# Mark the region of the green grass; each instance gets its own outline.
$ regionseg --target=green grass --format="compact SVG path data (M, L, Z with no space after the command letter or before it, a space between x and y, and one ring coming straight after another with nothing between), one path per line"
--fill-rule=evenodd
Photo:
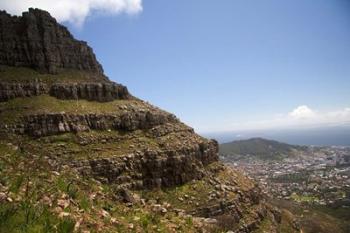
M256 230L252 233L262 233L269 232L269 231L273 225L273 224L269 218L265 218L260 224L259 227L260 228Z
M294 193L294 194L291 195L292 200L296 201L297 202L316 203L314 202L319 201L318 197L314 196L299 195Z
M347 207L337 207L321 206L316 206L312 208L315 209L313 210L319 211L332 216L338 219L339 219L343 220L348 221L349 227L350 225L350 209Z
M147 192L145 196L149 198L149 195L159 197L163 202L167 202L176 207L182 209L189 211L193 211L195 208L206 206L211 203L208 201L209 193L215 189L204 180L199 180L201 181L196 181L183 185L173 188L169 188L152 192ZM197 205L198 202L198 207Z
M39 96L13 99L6 102L0 103L0 118L3 123L12 123L18 121L22 116L26 115L35 114L54 113L58 113L63 112L71 114L87 114L91 113L102 114L120 114L122 111L118 108L121 106L126 106L132 109L153 109L152 107L140 101L136 100L114 100L116 101L102 103L84 100L60 100L54 97L46 95Z
M124 156L137 151L152 150L156 150L160 149L157 139L150 137L142 130L138 130L128 133L111 130L113 131L94 131L74 133L68 133L40 138L35 140L25 136L20 138L22 145L25 150L29 150L36 154L43 156L50 156L56 158L60 158L61 161L83 160L88 159L106 158ZM87 144L81 145L80 140L87 140ZM105 141L106 139L113 138L113 141ZM44 146L45 150L41 150Z
M72 219L66 218L60 219L56 216L50 212L48 206L43 205L39 204L35 205L28 201L23 201L16 204L12 204L6 203L0 205L0 232L13 233L18 233L22 232L29 233L50 232L65 233L73 232L74 227L75 223ZM58 229L55 232L55 226Z
M294 214L300 223L304 233L328 233L331 228L332 232L343 233L348 233L350 229L349 212L349 208L339 209L334 209L330 207L326 206L313 205L312 203L297 203L292 201L278 200L271 200L272 203L282 209L284 209L283 214L286 217L286 213L290 211L291 213L287 214L288 215ZM284 227L282 223L280 227Z
M13 200L10 202L2 202L0 206L0 232L16 233L21 232L31 233L38 232L55 232L54 227L57 228L56 232L65 233L72 232L75 222L68 218L59 218L49 210L48 206L39 201L43 195L47 195L54 190L47 187L46 179L49 174L47 162L22 153L12 145L2 141L0 144L0 160L2 165L1 176L1 184L7 188L7 196Z

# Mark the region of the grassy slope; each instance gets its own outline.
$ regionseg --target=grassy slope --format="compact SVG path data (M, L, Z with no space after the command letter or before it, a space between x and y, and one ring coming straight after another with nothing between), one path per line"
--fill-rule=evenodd
M61 170L51 166L47 157L35 155L27 151L23 153L15 146L3 141L0 144L0 169L1 175L0 180L1 186L0 191L6 193L7 201L2 201L0 207L0 232L72 232L74 227L79 230L88 229L92 232L133 232L137 229L147 231L169 232L174 227L181 232L189 232L194 231L193 222L186 217L180 217L171 212L165 215L151 211L151 206L146 204L142 206L139 204L129 207L115 200L115 187L103 185L92 179L84 178L68 167Z
M315 206L281 200L273 200L272 203L279 207L287 209L296 216L300 223L304 233L327 233L331 232L342 233L346 233L350 232L350 223L349 219L350 215L350 212L348 208L341 208L335 209L330 207L324 206Z
M39 150L31 141L25 142L33 147L23 145L25 138L17 140L22 142L20 149L17 145L16 139L11 143L4 139L0 140L0 193L6 194L6 200L0 200L0 232L72 232L74 228L79 231L88 230L92 232L201 232L205 227L211 232L222 232L225 226L201 226L197 219L178 211L180 209L188 211L214 204L220 204L217 200L208 201L209 193L216 191L215 184L210 183L210 179L216 179L222 182L235 182L236 190L247 191L254 187L254 183L235 171L223 170L220 164L211 164L206 171L213 171L220 167L219 173L214 173L199 181L193 181L182 186L158 190L146 190L134 192L146 201L129 206L116 200L116 194L118 187L114 185L104 185L90 177L83 177L74 170L67 166L57 166L51 156L50 151L46 149L47 144L42 146L45 150ZM155 203L167 207L167 212L163 213L154 210ZM225 198L236 198L236 192L229 192ZM244 213L245 218L249 217L251 209L247 206Z
M60 100L54 97L46 95L41 95L41 96L18 98L10 100L9 101L0 103L0 118L3 122L7 123L11 123L19 120L20 116L41 113L58 113L63 112L73 114L86 114L90 113L105 114L119 114L124 111L120 108L125 108L143 110L155 110L155 108L148 104L142 101L134 99L135 100L117 100L110 102L100 103L92 101L82 100Z
M180 132L172 132L160 137L155 137L147 131L139 130L129 132L109 131L94 131L74 133L68 133L35 139L24 136L23 137L15 136L10 140L17 143L25 150L28 150L36 154L45 156L45 154L54 158L58 158L62 161L68 161L83 159L105 158L119 156L124 156L137 151L154 150L166 150L179 149L184 147L189 148L196 143L198 144L207 140L198 136L187 130L188 129L184 125L182 129L185 131L181 131L181 125L179 125Z

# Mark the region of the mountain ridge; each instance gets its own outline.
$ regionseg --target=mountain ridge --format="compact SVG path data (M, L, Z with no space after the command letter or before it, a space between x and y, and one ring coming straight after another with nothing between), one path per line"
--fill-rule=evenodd
M258 137L242 140L238 140L226 143L222 143L219 150L221 155L239 158L248 158L246 157L255 158L266 160L273 160L277 159L286 158L290 156L295 156L295 151L303 151L307 148L303 146L293 145L263 138Z
M9 47L10 37L0 40L1 55L0 92L0 231L11 232L74 232L214 232L231 230L236 233L250 233L264 226L278 231L282 223L294 232L299 231L293 222L285 220L280 210L266 203L257 185L245 176L219 162L218 143L200 136L173 115L131 95L124 86L111 82L105 76L90 47L70 37L60 25L45 11L31 9L21 17L13 17L3 12L0 13L0 28L1 36L9 30L15 39L14 47ZM22 19L27 23L24 31L30 34L25 41L13 33ZM51 42L61 37L60 32L67 36L62 40L56 40L68 46L55 47ZM38 29L43 29L43 33L37 33ZM67 53L67 61L62 57ZM88 60L84 58L87 52Z

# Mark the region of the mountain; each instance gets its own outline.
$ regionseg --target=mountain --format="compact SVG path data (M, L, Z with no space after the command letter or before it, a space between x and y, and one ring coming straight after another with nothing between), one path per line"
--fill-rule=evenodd
M239 140L259 137L272 139L278 141L282 141L289 144L296 145L321 146L350 146L350 125L345 123L344 124L313 127L307 128L278 129L245 130L206 133L201 135L211 138L215 138L219 143L224 143L229 142L235 140Z
M20 67L31 67L43 72L53 73L57 73L61 68L65 68L90 71L95 73L102 74L103 72L102 66L99 64L91 48L87 46L86 42L75 40L68 30L63 26L57 23L55 19L50 16L48 12L36 10L33 9L28 12L24 12L22 17L12 17L4 11L0 13L1 30L0 57L0 64L3 64Z
M279 209L267 203L258 186L239 172L218 162L218 145L216 141L203 138L173 115L133 96L125 86L110 81L105 75L91 48L84 42L76 40L65 27L59 24L47 12L37 9L30 9L20 17L11 16L4 11L0 12L0 206L0 232L221 232L230 230L236 233L245 233L263 230L279 233L282 228L292 232L300 232L291 216L286 217Z
M250 138L252 139L234 141L232 142L220 144L219 148L219 152L221 155L228 156L238 159L250 157L248 158L256 158L264 160L273 160L285 158L291 156L295 156L296 152L300 152L305 151L307 147L292 145L262 138Z

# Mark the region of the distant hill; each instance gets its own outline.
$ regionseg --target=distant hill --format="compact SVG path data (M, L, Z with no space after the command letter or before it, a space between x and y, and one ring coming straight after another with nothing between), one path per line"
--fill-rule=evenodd
M261 138L250 138L252 139L234 141L232 142L220 144L219 151L220 155L224 156L228 156L233 159L254 158L266 160L275 160L285 158L289 156L295 155L299 151L305 151L308 147L287 144L272 140Z

